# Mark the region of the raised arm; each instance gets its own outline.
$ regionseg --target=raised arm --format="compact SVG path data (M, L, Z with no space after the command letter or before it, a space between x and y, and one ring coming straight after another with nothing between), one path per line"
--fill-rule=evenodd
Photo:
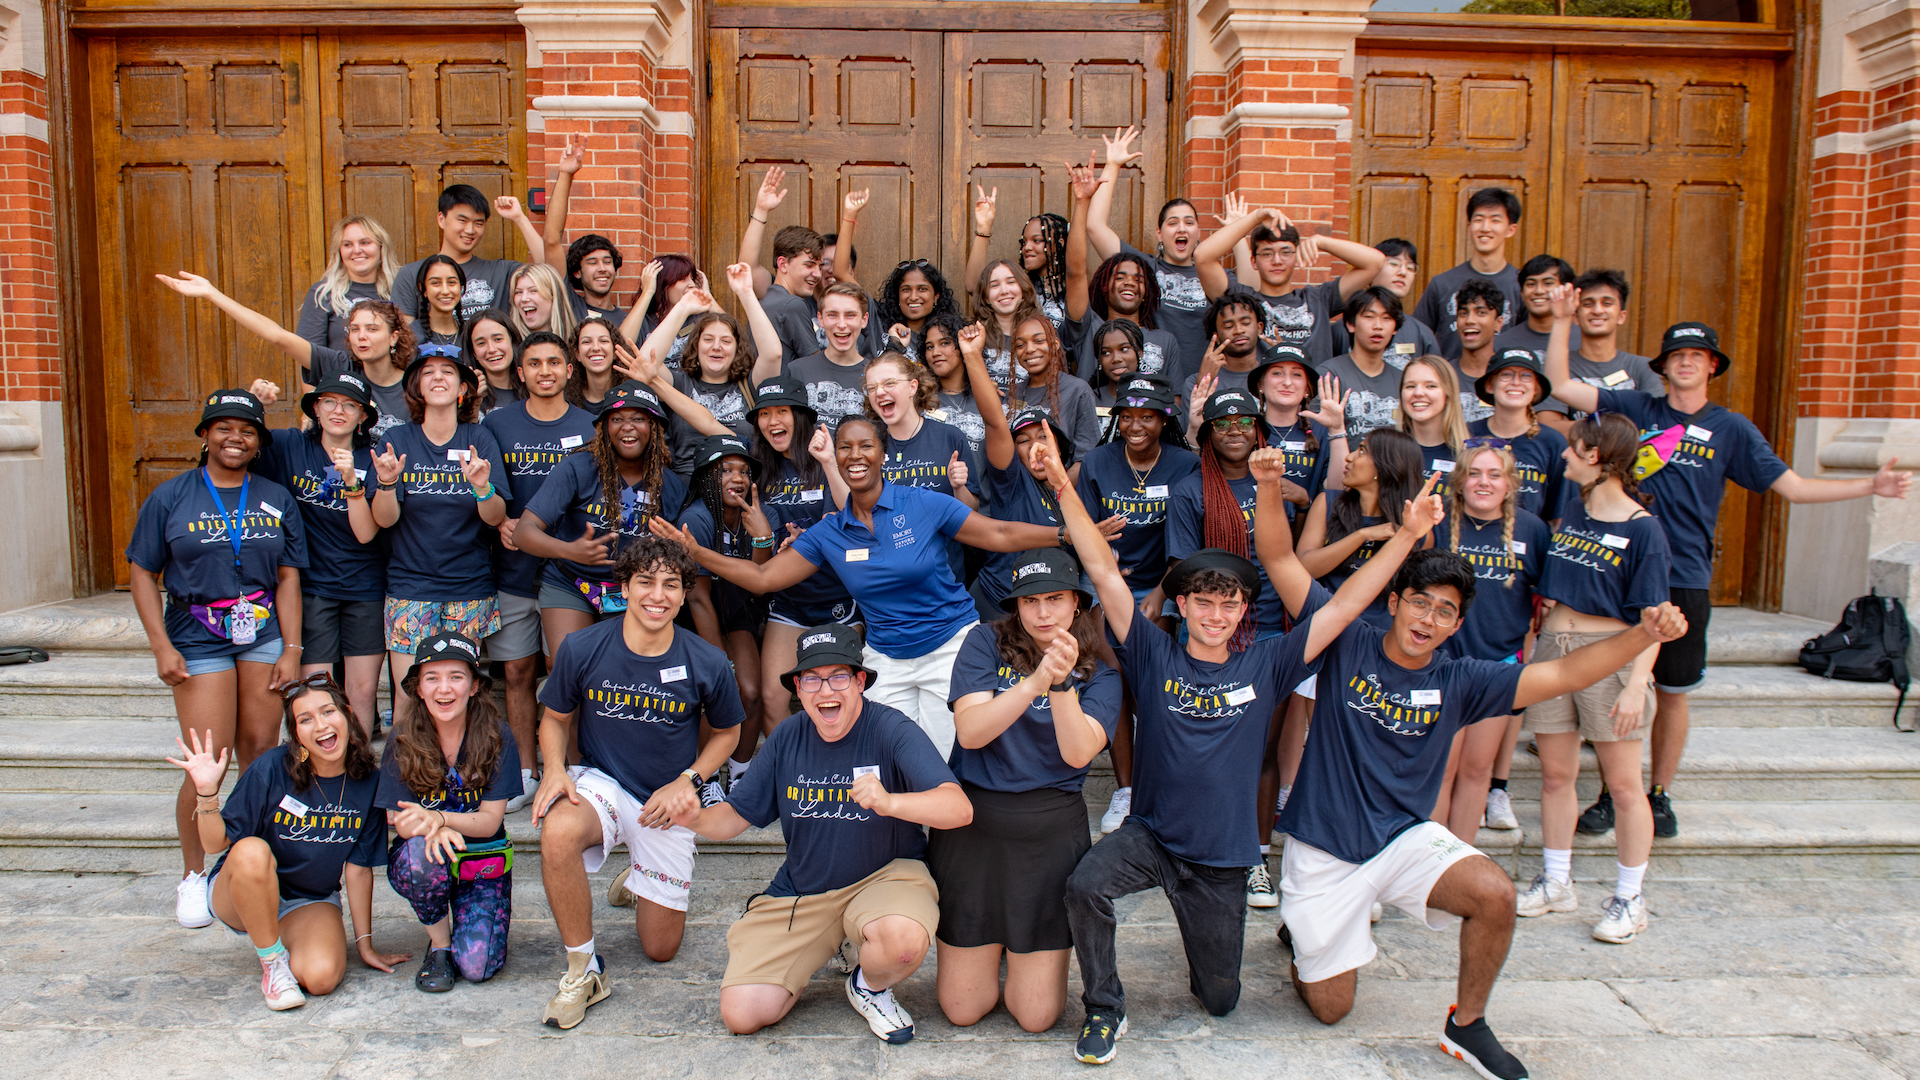
M754 342L755 360L750 377L755 385L779 375L783 349L777 330L771 322L754 290L752 267L745 263L735 263L726 268L727 281L747 318L748 327Z
M697 543L689 531L656 516L650 518L648 523L653 532L660 537L680 542L699 565L713 575L760 595L781 591L805 580L819 568L791 548L780 552L764 563L722 555Z
M1015 458L1015 447L998 387L985 365L983 357L984 331L978 322L961 328L958 342L977 410L982 417L984 429L983 448L989 463L1000 470L1009 468Z
M1043 425L1043 443L1036 451L1047 477L1047 486L1054 491L1060 516L1083 571L1094 584L1096 594L1115 639L1124 644L1132 622L1134 604L1131 590L1106 537L1079 498L1076 488L1061 465L1051 430Z
M631 342L637 341L647 314L651 309L653 299L656 295L658 278L664 267L657 258L649 261L641 270L639 295L623 319L619 328L622 337Z
M1132 142L1141 134L1139 127L1130 127L1123 130L1117 129L1113 137L1102 136L1105 152L1105 159L1100 188L1093 197L1088 215L1088 238L1103 261L1122 251L1123 241L1110 225L1111 204L1122 165L1141 157L1141 152L1131 149Z
M1578 307L1581 291L1571 285L1558 285L1551 290L1550 299L1553 322L1545 357L1545 369L1556 399L1581 412L1594 412L1598 405L1599 389L1570 376L1570 337L1574 314Z
M758 262L770 213L780 205L788 192L780 186L784 178L784 168L774 165L769 167L757 192L754 206L750 209L749 219L742 232L738 255L735 261L747 264L753 268L753 284L756 295L763 296L772 283L772 271Z
M1841 501L1873 495L1885 498L1906 499L1912 486L1912 473L1896 470L1898 457L1890 457L1872 477L1846 480L1806 478L1789 469L1771 485L1771 489L1793 503L1821 503Z
M1227 291L1232 283L1221 262L1228 254L1237 252L1239 244L1258 228L1270 222L1279 228L1291 223L1277 209L1265 208L1249 212L1245 198L1229 193L1226 197L1225 211L1216 217L1221 227L1203 239L1195 248L1195 264L1205 293L1211 300ZM1239 260L1240 269L1245 270L1250 260L1250 248L1248 258Z
M679 417L701 434L706 436L732 434L732 429L718 420L710 410L678 389L659 358L662 353L651 336L638 354L629 352L619 346L615 347L616 366L621 373L645 384L654 391L668 410Z
M183 270L177 278L161 274L154 275L162 283L183 296L208 300L235 320L241 327L277 347L296 362L304 366L311 363L312 343L276 323L271 319L226 295L205 278Z
M973 204L973 236L969 243L969 252L963 278L964 292L971 293L973 285L985 270L991 237L996 217L997 186L990 191L976 183L976 194Z
M509 195L501 195L494 200L494 208L502 218L513 223L518 230L528 250L529 261L534 264L547 264L545 241L523 210L517 198ZM564 271L564 256L559 267Z
M566 239L566 227L571 185L575 174L583 164L583 148L576 146L572 135L567 135L562 155L557 163L552 189L548 196L543 238L546 263L562 270L564 276L568 243Z
M1330 601L1313 615L1305 655L1310 661L1324 650L1390 586L1393 577L1408 554L1424 540L1434 526L1445 517L1444 501L1432 492L1441 474L1436 473L1429 477L1420 494L1405 504L1402 513L1403 523L1383 547L1345 582Z
M1300 244L1305 261L1300 265L1312 266L1320 254L1327 254L1348 264L1349 268L1339 279L1339 298L1342 305L1356 293L1372 284L1385 262L1385 256L1375 248L1349 240L1323 235L1303 237Z
M1642 609L1640 624L1578 649L1552 661L1525 664L1521 674L1513 705L1514 713L1536 703L1583 689L1625 666L1653 645L1675 640L1686 634L1687 622L1684 615L1670 602Z
M1087 254L1087 230L1092 211L1092 201L1105 182L1094 170L1091 161L1087 167L1068 165L1073 206L1064 255L1064 305L1067 321L1077 323L1084 318L1090 303L1090 277Z
M835 243L836 251L833 273L837 280L858 283L855 274L853 255L859 212L869 200L871 190L864 188L858 191L849 191L843 199L840 221Z

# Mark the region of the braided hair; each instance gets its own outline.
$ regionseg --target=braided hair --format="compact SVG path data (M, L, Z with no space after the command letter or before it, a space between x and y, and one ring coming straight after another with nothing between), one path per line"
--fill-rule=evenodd
M1651 505L1651 498L1640 491L1634 469L1640 443L1638 427L1631 419L1620 413L1593 413L1574 423L1568 435L1568 443L1598 452L1599 477L1580 486L1582 500L1586 501L1593 489L1610 477L1618 478L1626 495L1644 505Z
M1117 266L1130 261L1138 268L1143 278L1141 306L1135 316L1143 329L1157 329L1155 315L1161 298L1156 274L1142 256L1123 251L1105 260L1094 273L1089 284L1089 304L1102 319L1111 318L1107 297Z
M1521 565L1512 550L1519 482L1515 459L1509 450L1472 439L1459 465L1462 475L1471 469L1473 461L1482 455L1493 454L1500 463L1508 486L1501 505L1504 564L1508 569L1519 569ZM1459 552L1460 534L1467 519L1465 491L1467 485L1463 478L1449 485L1448 506L1450 551ZM1509 574L1504 587L1511 588L1516 575Z
M921 328L936 319L959 319L959 309L953 290L937 267L927 260L916 260L897 267L883 284L876 299L883 330L897 324L906 324L908 320L900 309L898 302L900 287L907 272L918 270L935 291L935 301Z
M1063 301L1065 292L1064 263L1069 224L1061 215L1048 212L1033 216L1027 222L1039 224L1046 261L1035 284L1036 291L1043 297L1057 301Z
M1239 502L1221 468L1214 447L1214 426L1209 424L1200 449L1200 471L1202 483L1203 541L1206 547L1217 548L1242 557L1250 557L1246 519ZM1228 642L1230 652L1244 652L1253 642L1257 633L1257 596L1250 597L1241 621Z
M587 446L595 461L602 488L604 519L609 529L618 533L622 508L622 495L627 486L620 473L619 457L611 436L611 417L602 417L595 438ZM666 422L659 417L647 412L649 423L649 437L638 458L643 477L638 487L649 494L650 502L640 518L643 525L649 515L667 515L670 511L660 503L663 477L672 460L666 437Z
M692 475L692 496L706 507L714 522L715 550L724 552L750 550L750 537L743 512L737 527L729 528L727 521L721 474L726 457L700 466Z

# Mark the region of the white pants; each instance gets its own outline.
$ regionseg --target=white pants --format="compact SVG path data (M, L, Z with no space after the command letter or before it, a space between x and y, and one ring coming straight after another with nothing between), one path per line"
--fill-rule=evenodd
M955 740L955 727L949 697L952 670L962 644L977 622L963 628L933 651L918 657L897 659L885 656L869 645L864 648L864 664L875 672L876 678L865 693L868 699L897 709L915 721L930 739L943 760L949 756Z

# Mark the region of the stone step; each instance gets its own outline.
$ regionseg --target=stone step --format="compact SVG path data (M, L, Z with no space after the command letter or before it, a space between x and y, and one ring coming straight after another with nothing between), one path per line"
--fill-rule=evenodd
M1890 728L1692 728L1675 789L1677 799L1729 802L1920 800L1920 735L1898 732ZM1538 802L1540 787L1539 760L1527 749L1528 737L1524 733L1514 752L1510 789L1515 801ZM1597 762L1591 747L1584 747L1578 788L1583 806L1597 796L1600 785Z
M1708 629L1708 656L1715 665L1793 665L1803 641L1831 629L1832 623L1799 616L1765 612L1739 607L1718 607L1713 610Z

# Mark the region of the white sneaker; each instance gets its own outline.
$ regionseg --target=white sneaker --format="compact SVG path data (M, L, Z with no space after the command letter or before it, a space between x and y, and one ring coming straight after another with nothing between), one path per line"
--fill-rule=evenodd
M829 967L834 974L842 976L849 975L859 966L860 948L849 939L844 939L835 954L829 959Z
M189 872L178 884L176 890L176 919L181 926L188 928L202 928L216 921L210 907L208 882L203 872Z
M1249 907L1264 909L1278 907L1279 901L1270 873L1264 859L1247 870L1246 902Z
M1114 792L1108 808L1102 816L1100 826L1103 835L1116 831L1130 814L1131 804L1131 787L1121 787Z
M898 1045L913 1039L913 1023L911 1018L895 999L890 989L878 991L863 990L858 986L859 968L847 976L846 989L848 1000L860 1015L867 1020L872 1031L885 1042Z
M1519 828L1519 824L1513 811L1509 792L1504 789L1493 789L1488 792L1484 823L1486 827L1498 830L1511 830Z
M1382 904L1378 902L1374 902L1371 906L1370 915L1370 923L1377 923L1383 919L1384 915L1384 908Z
M1649 925L1644 897L1623 898L1616 895L1605 900L1603 917L1592 931L1593 938L1603 942L1623 944L1633 941Z
M1541 873L1535 877L1529 888L1518 896L1516 904L1516 914L1522 917L1536 917L1552 912L1568 912L1577 911L1579 906L1576 894L1570 882L1561 882Z
M284 1011L305 1005L305 998L290 968L290 954L283 949L269 959L262 959L263 974L261 986L267 1007L275 1011Z
M530 769L522 769L521 774L523 790L522 794L506 801L505 812L509 814L516 813L527 805L537 791L538 782Z

